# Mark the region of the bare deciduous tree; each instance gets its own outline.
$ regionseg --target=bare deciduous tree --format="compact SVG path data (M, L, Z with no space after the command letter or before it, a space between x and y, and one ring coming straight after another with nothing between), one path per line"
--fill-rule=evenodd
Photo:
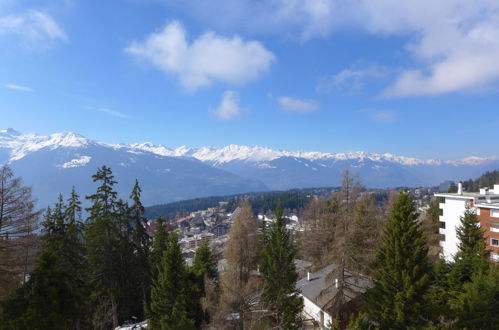
M257 264L260 256L260 249L261 243L256 220L248 203L242 203L238 208L236 217L229 233L229 237L224 250L224 257L227 262L227 269L221 274L221 285L222 293L219 319L226 319L228 314L239 313L239 327L241 327L248 313L257 302L258 294L261 288L259 282L252 274L257 268Z
M30 270L37 242L35 233L37 228L40 211L34 211L35 201L32 196L32 191L30 187L23 186L21 178L15 178L11 169L5 164L0 170L0 289L0 298L3 298L10 288L17 283L25 280Z

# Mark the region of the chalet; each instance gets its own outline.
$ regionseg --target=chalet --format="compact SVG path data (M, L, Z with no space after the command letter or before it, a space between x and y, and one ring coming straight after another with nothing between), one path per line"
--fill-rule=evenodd
M303 308L302 313L305 320L311 322L316 326L321 327L326 327L329 323L333 321L333 314L331 310L331 303L338 292L339 286L339 281L330 275L336 267L336 265L330 265L318 271L313 273L308 272L306 277L298 281L296 286L303 298ZM346 274L346 281L350 287L344 291L348 293L347 301L348 309L354 312L359 311L361 307L360 296L364 294L367 289L371 286L371 279L362 275L348 271Z

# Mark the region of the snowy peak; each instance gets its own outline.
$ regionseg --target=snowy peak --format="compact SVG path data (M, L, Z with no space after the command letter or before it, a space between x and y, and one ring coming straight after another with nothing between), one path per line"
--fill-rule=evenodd
M198 148L193 148L182 146L175 149L169 148L163 145L156 145L150 142L136 143L129 145L124 144L114 145L106 144L93 141L73 132L57 133L46 136L41 136L34 134L22 134L11 128L0 130L0 148L10 149L10 161L21 159L31 152L46 148L51 150L64 147L69 148L82 148L92 145L99 145L124 150L131 153L139 153L148 152L161 156L191 158L216 166L236 161L258 164L284 157L291 157L305 159L309 161L321 163L333 163L343 161L354 161L360 163L370 162L381 163L386 162L409 166L427 165L476 166L490 163L499 160L498 156L486 157L470 157L458 160L443 161L434 159L423 160L415 158L400 156L389 153L374 153L361 151L344 153L335 153L277 150L259 146L243 146L234 144L219 148L209 146Z
M260 147L253 147L233 145L230 145L222 148L205 147L198 149L192 153L192 157L196 158L199 160L216 164L221 164L237 160L240 161L249 161L253 162L266 161L289 155L287 152L277 151L268 148Z
M344 153L332 153L278 150L257 146L253 147L236 145L232 144L224 147L218 148L208 146L195 149L184 146L175 149L171 149L161 145L155 145L149 142L144 143L137 143L129 146L134 149L152 152L162 156L181 157L192 157L204 162L214 165L218 165L228 163L234 161L240 161L256 163L270 161L283 157L289 157L302 158L312 161L325 161L329 162L346 161L348 160L362 162L368 161L377 162L386 162L395 163L408 166L425 165L440 165L444 164L457 166L460 165L478 165L490 162L495 160L499 160L499 157L471 157L459 160L443 161L436 159L430 159L424 160L410 157L400 156L389 153L374 153L361 151Z
M0 131L0 147L11 149L10 158L9 162L23 158L28 154L35 151L46 148L51 150L63 147L80 148L85 147L96 142L93 142L78 134L71 132L50 134L49 136L41 136L34 134L22 134L12 129L8 129Z
M12 137L21 135L21 133L20 133L15 130L11 128L7 128L7 129L0 130L0 135L9 136L11 136Z

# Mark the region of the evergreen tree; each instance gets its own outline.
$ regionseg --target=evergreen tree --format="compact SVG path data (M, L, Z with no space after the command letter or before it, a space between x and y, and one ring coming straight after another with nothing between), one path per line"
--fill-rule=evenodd
M206 242L197 249L193 264L193 270L197 275L202 276L206 275L209 280L216 280L218 276L218 272L217 265L215 258L212 252L210 247L207 242Z
M133 268L136 270L138 283L137 282L138 288L141 293L143 304L146 304L149 300L151 280L151 273L149 265L149 258L151 246L151 239L146 230L147 226L147 220L144 216L144 208L141 201L141 189L137 179L136 181L130 197L132 204L130 208L130 216L133 223L133 233L134 263ZM142 319L143 315L137 315Z
M284 226L282 209L279 204L276 210L276 219L272 224L268 232L264 233L264 245L262 265L261 269L264 280L264 287L262 298L264 305L272 312L272 316L277 326L287 329L295 329L299 328L299 314L303 303L301 297L299 297L295 287L298 276L294 262L296 251L292 237Z
M384 229L384 236L376 258L376 268L374 272L374 286L369 294L369 303L368 310L370 318L382 328L405 328L422 326L425 322L427 302L425 298L430 284L430 266L428 260L426 243L418 221L418 214L412 200L406 192L402 192L394 203L387 223Z
M187 329L195 329L195 321L191 316L188 296L189 292L189 287L187 270L183 260L180 247L178 241L177 235L174 233L169 235L168 249L165 252L162 258L158 276L153 282L151 296L151 301L148 313L149 327L154 330L159 329L164 330Z
M156 279L158 274L158 270L160 266L163 254L167 250L168 246L168 233L164 225L165 219L161 217L156 219L156 230L154 234L152 245L152 250L150 255L150 259L151 279Z
M15 292L5 303L5 329L58 329L79 328L81 319L85 310L85 290L80 267L82 263L83 256L78 234L78 230L72 227L73 224L61 195L53 208L48 208L45 218L43 232L42 244L36 259L35 266L28 282ZM73 190L73 199L69 199L73 208L76 195Z
M486 248L486 243L484 237L484 231L481 227L475 212L468 207L461 218L461 224L456 230L456 235L459 241L457 254L454 257L454 263L450 275L450 284L456 291L460 291L462 284L469 282L474 274L487 269L488 265L489 252Z
M96 193L86 197L92 202L92 206L87 210L90 214L85 225L85 243L89 265L90 279L89 285L92 289L92 297L94 309L93 322L95 328L100 329L119 326L118 311L118 304L120 277L119 262L119 250L120 224L115 218L116 214L117 194L113 188L116 182L110 168L102 166L92 178L94 182L101 182Z
M455 308L457 312L457 319L456 328L465 329L496 329L499 322L499 316L497 312L499 309L499 267L494 265L488 273L480 271L472 276L472 281L463 285L463 290L459 295Z
M437 198L429 203L429 207L425 213L422 219L422 227L427 241L429 258L432 260L438 260L439 256L443 249L440 246L440 242L442 239L442 235L439 233L440 223L439 219L441 211L439 205L441 201L441 198Z
M200 299L202 299L203 311L203 319L205 323L209 323L212 316L217 309L219 292L220 290L218 280L218 272L217 263L208 243L205 243L197 249L193 264L191 271L195 276L197 283L197 290L200 294Z

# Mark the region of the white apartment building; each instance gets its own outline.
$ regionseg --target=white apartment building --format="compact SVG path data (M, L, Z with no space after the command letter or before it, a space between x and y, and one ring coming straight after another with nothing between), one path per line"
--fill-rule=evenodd
M457 193L438 193L434 196L444 198L444 202L440 203L441 214L439 219L444 225L439 229L444 238L440 243L443 250L442 253L444 258L448 261L452 261L454 256L457 252L459 243L456 232L457 227L461 225L461 219L467 206L471 207L475 211L480 222L480 226L484 229L484 238L488 248L491 252L491 259L495 261L499 261L499 185L494 185L494 189L482 188L479 193L463 192L462 183L459 183Z

